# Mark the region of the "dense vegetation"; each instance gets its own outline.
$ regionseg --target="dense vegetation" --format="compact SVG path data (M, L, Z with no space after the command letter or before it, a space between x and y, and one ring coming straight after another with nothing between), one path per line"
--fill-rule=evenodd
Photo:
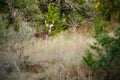
M120 51L119 51L120 49L119 44L120 46L119 42L120 44L120 26L116 26L118 27L114 30L113 36L111 36L105 33L102 33L96 36L98 37L94 38L96 39L96 43L95 41L94 45L90 45L90 48L94 51L93 53L90 49L86 51L86 55L83 58L83 59L85 62L93 72L94 73L94 77L95 76L101 80L101 79L106 80L106 79L111 80L119 80L120 78L118 75L120 74L118 70L119 70L120 67L119 58L120 60L119 56Z
M120 25L119 26L120 20L120 0L0 0L0 56L1 60L0 69L1 73L0 74L0 79L5 80L16 80L18 76L8 76L12 72L18 72L18 75L21 72L33 71L34 72L40 72L41 76L39 76L39 80L89 80L120 80L119 73L120 67ZM27 53L34 53L35 56L39 51L39 54L43 53L47 54L47 61L43 61L45 62L40 64L33 64L30 56L26 56ZM31 36L38 32L46 32L50 29L47 28L48 23L53 25L52 30L47 40L36 39L32 41ZM88 41L90 44L88 49L85 43L87 43L86 35L82 36L84 40L83 41L84 43L81 42L82 39L80 38L81 34L87 34L92 42ZM12 54L11 60L4 59L3 55L8 55ZM2 59L7 61L6 62L10 61L12 62L7 64L7 67L2 64ZM58 34L61 32L64 37ZM42 55L39 61L42 61ZM17 80L23 80L19 75L20 79ZM84 50L80 50L80 46ZM74 46L70 46L71 43ZM70 54L64 54L68 52ZM54 60L48 60L49 58ZM8 64L12 64L12 66L8 65ZM84 33L84 28L86 30ZM52 55L54 57L49 57ZM29 80L34 80L33 78ZM84 55L82 54L84 51ZM34 60L33 58L33 62L35 62ZM62 49L60 48L65 47ZM77 54L82 53L79 55ZM68 31L68 33L65 32ZM5 73L4 71L5 68Z

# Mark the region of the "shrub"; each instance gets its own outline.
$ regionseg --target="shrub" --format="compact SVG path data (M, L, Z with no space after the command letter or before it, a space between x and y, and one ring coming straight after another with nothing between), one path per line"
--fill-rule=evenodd
M59 17L59 9L58 8L54 6L54 3L50 3L48 6L48 12L46 14L46 18L44 19L48 22L46 23L52 23L53 20L54 22L54 27L53 27L51 35L53 35L65 29L67 27L64 26L65 22L65 20L64 19L60 20Z
M116 1L108 0L103 0L105 1L99 0L100 2L100 4L98 8L101 13L101 15L105 17L107 21L108 20L113 20L117 21L115 22L120 21L120 11L119 10L120 6L119 3L120 5L120 0L114 0Z
M98 14L97 13L94 17L95 21L94 19L93 29L94 35L93 36L95 37L100 34L104 32L107 32L106 27L108 24L108 22L103 18L105 17L103 17Z
M115 29L114 33L114 37L111 37L107 34L103 33L99 34L96 38L96 42L92 45L90 45L90 50L89 48L86 52L86 54L83 58L84 61L87 66L93 71L93 73L95 78L96 76L97 80L120 80L120 76L119 78L120 72L119 73L120 67L120 61L119 63L120 57L120 25ZM97 54L94 54L95 53Z
M24 22L22 22L21 26L18 31L19 32L13 31L15 30L11 27L7 29L3 26L5 26L5 23L4 25L0 25L1 26L0 31L0 36L1 34L0 39L0 48L3 49L8 46L13 46L14 44L22 42L29 39L32 33L33 35L34 31L31 31L30 27Z

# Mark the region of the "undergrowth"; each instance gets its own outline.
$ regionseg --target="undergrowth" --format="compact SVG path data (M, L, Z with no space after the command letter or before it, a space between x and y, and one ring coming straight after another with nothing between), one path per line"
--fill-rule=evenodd
M120 72L119 73L120 67L120 62L119 64L120 56L120 45L119 47L120 43L120 26L116 26L118 27L114 30L114 36L112 36L112 37L105 33L101 33L98 35L97 36L95 39L96 39L96 43L95 41L94 45L90 45L90 49L86 50L86 54L83 58L83 59L85 63L93 73L94 75L94 79L101 80L120 80L120 76L119 78Z

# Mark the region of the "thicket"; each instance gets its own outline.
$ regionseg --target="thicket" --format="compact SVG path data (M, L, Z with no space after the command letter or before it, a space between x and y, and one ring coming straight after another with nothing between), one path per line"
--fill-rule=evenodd
M108 34L107 26L109 21L119 22L120 13L118 9L119 7L119 0L114 0L116 1L110 0L100 0L95 4L96 10L96 15L94 16L93 33L94 34L92 34L95 40L94 44L90 44L90 48L85 51L85 55L83 57L83 61L92 72L93 79L98 80L120 80L120 76L119 78L120 72L119 73L120 68L120 61L119 63L120 57L120 25L119 25L113 30L113 34L112 36ZM98 4L99 2L99 6Z
M99 0L97 1L101 4L98 6L98 8L102 15L103 16L107 19L105 20L109 20L120 21L120 9L119 11L120 6L119 3L120 5L120 0L103 0L105 1L101 0Z
M42 31L40 30L39 30L41 25L42 25L42 29L45 28L45 21L48 21L46 22L51 23L53 21L55 22L54 26L52 30L52 35L57 33L68 28L69 27L78 26L83 19L87 16L87 13L88 9L86 9L85 4L84 6L85 2L84 0L75 0L77 1L72 0L68 1L62 0L4 0L0 1L0 6L4 8L3 10L1 7L0 12L5 12L8 18L6 18L8 21L8 28L10 27L14 27L16 31L17 30L21 27L21 23L24 21L25 22L29 22L32 27L36 28L37 31ZM18 10L15 15L14 18L16 20L15 22L14 19L12 24L9 24L13 13L16 11L14 10ZM13 9L12 13L11 11L10 13L10 9ZM3 4L4 3L6 4Z
M99 80L120 80L120 75L119 77L120 73L119 71L120 69L120 61L119 63L120 57L120 24L114 31L114 36L109 36L107 33L103 32L102 33L99 29L99 34L97 33L96 37L95 35L95 40L97 40L93 43L95 44L90 45L90 49L87 49L85 53L86 53L84 57L83 58L84 63L87 65L92 72L94 79Z
M120 7L119 5L120 1L118 0L112 1L114 0L108 1L110 0L102 0L87 2L84 0L50 0L1 0L0 3L1 9L0 7L0 12L2 12L7 13L8 17L10 17L10 15L9 8L13 8L18 9L18 12L16 17L17 21L17 23L20 23L20 24L17 24L17 28L19 28L20 27L21 21L25 21L30 23L32 27L33 25L37 30L38 32L39 27L42 25L45 25L45 20L49 18L53 18L51 19L49 19L49 21L53 19L53 21L56 17L55 23L56 23L54 27L53 32L52 34L56 34L56 33L61 31L69 27L78 26L82 20L83 21L85 18L89 18L93 17L94 13L93 13L95 10L91 4L94 3L95 3L94 7L96 8L96 12L98 12L108 20L111 20L115 18L118 22L120 18L120 13L119 9ZM8 27L16 27L16 25L8 25ZM53 15L50 14L53 13ZM9 23L9 18L8 20ZM51 6L51 10L50 8ZM46 26L42 26L44 27Z

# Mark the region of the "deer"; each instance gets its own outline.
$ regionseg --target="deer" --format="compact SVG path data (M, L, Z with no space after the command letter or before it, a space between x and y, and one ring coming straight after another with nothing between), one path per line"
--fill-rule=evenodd
M45 20L45 24L47 28L47 31L39 32L34 33L32 37L39 39L47 39L51 32L51 30L54 25L54 21L53 20L51 24L48 24Z

